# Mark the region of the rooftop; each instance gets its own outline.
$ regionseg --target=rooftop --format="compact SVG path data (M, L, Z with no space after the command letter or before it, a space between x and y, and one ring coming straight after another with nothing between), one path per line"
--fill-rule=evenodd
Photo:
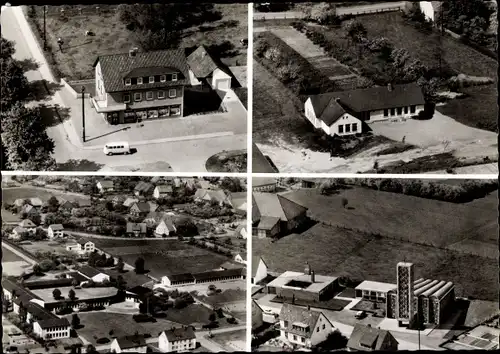
M118 342L120 349L129 349L146 346L146 342L144 336L140 335L134 335L130 336L118 337L114 339Z
M285 303L282 307L279 315L280 321L285 321L286 326L288 332L295 334L299 334L302 336L311 337L316 324L321 314L321 312L310 310L306 308ZM304 332L304 331L294 329L295 325L304 328L309 328L309 331Z
M103 287L74 289L73 287L57 287L61 292L62 296L67 297L70 290L74 290L78 300L89 300L103 298L107 298L112 297L116 295L118 290L113 287ZM32 290L32 292L42 300L47 303L54 303L59 301L54 299L52 292L55 289L51 288L44 289L40 289Z
M311 275L300 272L286 271L279 276L268 284L268 286L273 287L285 288L300 289L304 291L313 292L317 293L333 282L336 281L337 277L331 276L326 276L315 274L314 276L315 280L313 284L311 281ZM294 281L302 286L297 286L289 285L289 283Z
M278 217L283 221L293 220L294 218L307 211L306 207L298 204L281 195L272 193L267 193L253 192L253 198L254 204L253 206L261 217L264 216Z
M396 284L387 283L372 281L363 281L354 289L359 290L375 291L380 292L387 292L391 290L393 290L397 288Z
M51 319L37 321L40 326L40 327L46 329L46 328L59 327L69 327L70 325L69 321L65 318L60 318L56 317Z
M369 326L364 325L359 323L356 323L350 338L347 345L348 348L356 350L363 351L382 350L382 346L387 340L391 340L395 344L397 350L397 342L389 331L383 330Z
M188 327L175 328L167 330L164 331L165 335L166 335L169 342L194 339L196 338L193 328L190 326L186 326Z

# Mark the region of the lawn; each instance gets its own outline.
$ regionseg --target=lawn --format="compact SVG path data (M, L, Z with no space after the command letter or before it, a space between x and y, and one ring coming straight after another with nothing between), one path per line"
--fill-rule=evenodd
M216 305L221 304L233 302L246 301L246 291L239 289L228 289L223 292L208 296L204 296L201 301L208 303L212 305Z
M466 238L471 239L478 237L485 237L479 229L497 219L495 208L489 210L490 205L482 207L481 199L471 203L457 204L393 193L377 191L360 187L355 187L349 189L341 190L340 193L327 196L320 194L318 189L304 189L287 193L287 197L308 207L311 217L318 221L329 225L348 228L363 233L442 247L458 242ZM347 199L347 208L342 206L342 199ZM490 230L496 236L496 230Z
M167 320L185 325L206 324L209 322L209 316L214 312L206 307L202 305L198 304L190 304L185 308L181 309L177 309L173 308L167 310ZM223 318L218 320L222 324L226 320Z
M109 297L116 295L117 289L113 287L107 287L85 288L61 287L57 287L61 291L62 297L66 298L69 291L73 289L76 294L76 298L82 300L89 299L93 299ZM34 294L38 296L44 301L49 303L59 301L54 299L52 292L55 288L45 288L43 289L35 289L31 290Z
M49 6L47 14L47 41L54 49L54 58L61 76L73 80L93 77L94 73L92 65L99 55L125 53L134 46L140 47L134 33L130 31L117 19L116 10L117 5L100 5L100 11L96 10L95 5L81 5L77 6L64 6L65 16L61 16L61 6ZM214 4L215 11L220 12L222 19L185 30L181 36L181 47L187 47L203 45L224 45L225 49L224 60L228 65L246 65L246 48L241 46L240 39L248 37L248 8L246 4ZM43 6L36 6L36 20L39 26L43 29ZM57 44L57 37L64 40L63 51L61 52ZM92 36L84 35L88 29L96 35ZM82 15L80 15L77 8L82 8Z
M24 199L36 197L40 198L44 202L51 198L52 196L65 198L65 200L77 202L81 200L87 200L89 199L82 196L68 194L61 191L49 190L51 191L38 188L20 187L22 188L11 188L2 190L2 197L3 203L11 204L17 199Z
M88 341L95 345L98 338L107 337L111 342L112 338L109 334L109 330L113 330L113 336L118 336L133 335L137 331L141 334L149 334L153 337L157 337L161 331L173 327L180 327L181 324L172 322L164 319L157 319L157 323L149 322L144 322L138 323L133 320L131 315L112 313L101 311L100 312L86 313L83 312L78 314L81 321L82 328L78 329L78 333ZM70 321L72 315L68 315Z
M141 256L145 259L145 268L149 271L148 275L158 278L168 274L191 272L199 272L218 268L223 263L229 259L219 254L175 240L129 240L95 239L96 247L97 247L117 257L121 256L125 262L133 266L137 258Z

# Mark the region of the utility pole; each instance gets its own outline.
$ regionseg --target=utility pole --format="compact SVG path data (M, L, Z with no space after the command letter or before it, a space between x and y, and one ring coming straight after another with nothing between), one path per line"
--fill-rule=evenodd
M82 139L84 143L86 138L85 129L85 109L84 105L85 97L85 88L83 85L81 89L82 107Z
M43 24L44 30L43 35L44 47L44 51L48 50L47 49L46 42L46 13L47 7L45 4L43 7Z

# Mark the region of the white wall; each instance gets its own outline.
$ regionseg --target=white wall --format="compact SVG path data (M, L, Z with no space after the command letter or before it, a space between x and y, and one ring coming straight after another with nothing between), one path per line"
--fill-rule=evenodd
M259 264L257 268L256 273L254 277L254 284L255 284L267 277L267 267L264 262L260 259L259 262Z
M415 112L411 114L411 109L408 105L408 109L406 114L403 106L402 113L400 114L399 115L396 107L394 111L395 115L391 115L391 109L388 110L388 117L384 116L384 110L374 111L370 112L370 119L367 123L384 120L398 119L405 118L409 118L412 116L420 114L418 113L424 110L424 105L416 105L415 108Z
M319 128L321 125L321 121L317 119L316 115L315 114L314 109L312 105L311 98L308 98L305 104L305 115L308 120L312 123L315 128Z
M426 19L428 20L435 21L435 14L434 9L430 1L420 1L419 3L421 11L424 13Z
M322 313L319 318L315 328L313 330L311 338L311 343L313 346L318 344L325 340L328 336L333 330L333 326L332 325ZM323 330L323 325L325 325L325 327ZM317 330L319 327L319 333Z
M362 132L362 121L357 118L347 113L346 113L329 127L326 126L326 124L322 123L322 128L328 135L332 136L336 135L343 136L356 134ZM341 124L343 127L343 132L339 134L339 127ZM356 131L352 131L353 124L357 124ZM346 125L350 125L350 131L346 133Z

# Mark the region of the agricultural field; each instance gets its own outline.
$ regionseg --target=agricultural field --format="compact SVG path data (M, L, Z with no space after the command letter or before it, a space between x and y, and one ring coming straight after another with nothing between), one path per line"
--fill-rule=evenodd
M40 198L44 202L50 199L52 196L65 198L63 199L74 202L78 202L82 200L86 200L90 199L83 196L80 196L66 193L62 191L50 190L51 191L41 188L37 188L21 187L19 188L10 188L2 190L2 202L7 204L11 204L17 199L24 199L36 197ZM2 209L2 214L4 212Z
M178 241L154 240L129 240L95 239L96 247L117 257L122 257L124 262L134 266L135 260L139 257L145 258L145 268L149 270L148 275L156 278L160 278L165 275L170 274L190 272L199 272L218 268L223 263L229 259L219 254Z
M138 34L128 29L118 18L116 5L101 5L98 11L95 6L85 5L77 6L64 6L64 16L61 11L62 6L49 6L47 13L47 41L52 50L53 57L56 74L71 80L86 79L94 77L94 71L92 65L98 56L119 53L125 53L133 47L141 48ZM240 39L247 38L248 8L246 4L215 4L212 16L214 21L184 30L180 35L180 46L185 48L202 45L213 45L220 46L219 51L228 65L246 65L246 48L240 45ZM36 16L30 20L43 30L43 6L34 6ZM58 50L57 37L64 40L63 50ZM89 37L85 35L86 31L92 31L94 35ZM80 15L78 8L83 9Z
M285 193L287 197L308 207L310 216L317 221L338 227L344 227L368 234L442 247L458 242L466 238L470 239L496 237L495 229L486 227L496 220L496 208L491 207L490 197L463 204L450 203L393 193L377 191L360 187L355 187L343 190L336 194L327 196L323 195L316 189L306 189ZM342 206L342 199L347 199L347 207ZM488 231L492 234L486 236L483 231Z

